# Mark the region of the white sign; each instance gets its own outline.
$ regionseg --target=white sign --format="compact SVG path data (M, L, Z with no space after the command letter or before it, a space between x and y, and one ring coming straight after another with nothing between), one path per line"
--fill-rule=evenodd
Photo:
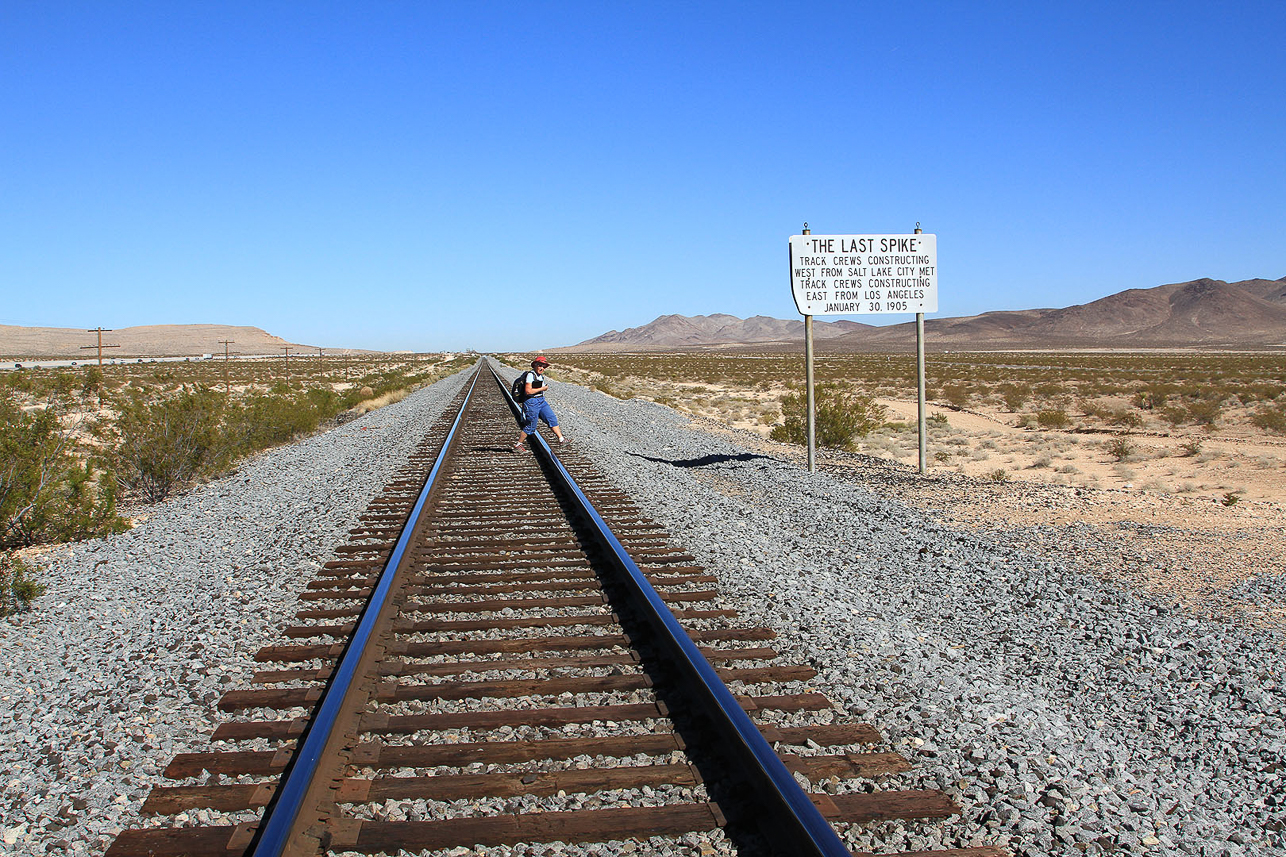
M880 235L792 235L789 239L792 293L798 310L802 315L815 315L936 312L938 308L936 234L917 233Z

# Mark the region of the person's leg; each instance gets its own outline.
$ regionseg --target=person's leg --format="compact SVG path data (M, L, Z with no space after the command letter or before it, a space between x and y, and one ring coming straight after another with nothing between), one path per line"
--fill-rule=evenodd
M531 400L522 403L522 405L525 421L521 426L518 439L513 448L516 451L521 450L528 436L537 430L537 421L539 410L539 403Z
M550 427L558 439L560 443L565 442L557 417L548 404L543 402L539 412L539 417Z

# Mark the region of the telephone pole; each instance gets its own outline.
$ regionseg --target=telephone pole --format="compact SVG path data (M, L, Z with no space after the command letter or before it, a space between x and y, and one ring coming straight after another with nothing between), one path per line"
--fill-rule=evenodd
M102 333L111 331L113 329L105 329L101 327L93 329L87 329L87 332L97 332L97 346L89 345L80 347L83 349L97 348L97 362L100 367L103 361L102 352L103 348L108 348L121 347L115 344L104 345L102 341Z
M226 340L218 340L219 344L223 344L225 347L224 375L225 383L225 396L230 397L230 386L228 368L228 363L229 357L228 346L236 341Z
M285 353L284 360L284 370L286 383L289 383L289 366L288 361L290 350L290 346L282 346Z

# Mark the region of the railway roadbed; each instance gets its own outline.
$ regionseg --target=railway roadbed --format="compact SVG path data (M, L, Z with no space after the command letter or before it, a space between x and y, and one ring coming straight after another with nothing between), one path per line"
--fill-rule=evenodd
M878 852L1004 846L1013 854L1157 853L1234 854L1282 853L1281 638L1187 614L1076 574L1044 559L993 545L826 475L808 476L797 467L690 429L685 418L652 404L617 400L557 382L549 395L576 450L668 532L716 582L721 605L777 635L771 644L782 662L817 671L777 689L786 694L820 694L837 705L836 721L878 724L886 744L877 748L904 757L911 770L894 774L897 790L938 792L961 808L954 821L872 821L846 828L846 845ZM414 446L408 430L444 409L453 378L397 404L298 446L270 452L225 480L171 501L129 535L51 553L50 590L33 613L0 629L10 659L0 670L0 694L6 706L3 799L5 845L19 853L101 853L123 827L135 826L144 800L170 760L209 749L210 713L227 691L252 686L253 655L299 606L293 599L322 566L395 467L372 454L377 446L404 463ZM821 777L814 783L836 803L872 788L871 781ZM215 808L180 809L192 826L236 825L238 818ZM678 840L675 853L712 853L727 841L709 837ZM346 510L321 527L304 512L311 505ZM619 665L592 668L610 675L630 670ZM165 557L197 551L181 563ZM564 853L539 846L527 853Z
M728 602L777 631L782 652L820 669L814 685L838 697L847 710L876 722L914 765L912 781L959 797L969 833L945 844L935 832L902 825L883 841L908 849L986 841L1006 845L1013 854L1286 854L1286 730L1279 712L1286 709L1286 640L1279 631L1177 607L1174 598L1084 572L1052 555L999 543L864 488L841 474L808 475L799 465L692 426L688 417L648 402L616 400L567 384L550 391L569 434L591 447L602 471L620 485L637 486L638 497L719 580ZM1262 574L1280 579L1286 568L1262 568Z

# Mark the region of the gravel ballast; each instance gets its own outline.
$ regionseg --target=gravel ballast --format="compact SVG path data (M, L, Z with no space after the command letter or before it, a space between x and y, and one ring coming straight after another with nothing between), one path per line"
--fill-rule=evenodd
M0 854L101 853L119 828L137 824L139 806L174 753L207 750L217 701L226 689L248 686L255 650L273 641L297 608L298 593L356 523L357 517L407 459L458 390L464 376L457 374L343 425L241 462L235 473L148 508L134 528L119 536L54 548L38 556L39 580L48 587L30 612L0 621L4 657L0 669L0 770Z
M1060 565L1035 551L989 543L854 484L758 453L693 428L686 417L644 400L619 401L576 386L555 383L549 398L573 442L584 445L605 473L640 497L641 505L721 579L722 593L753 622L774 627L785 659L820 669L815 685L851 712L876 725L916 767L898 786L943 788L962 804L963 818L949 825L887 825L872 829L886 835L879 851L993 843L1027 855L1116 853L1214 855L1286 854L1286 747L1283 639L1278 633L1233 622L1212 620ZM864 836L850 845L877 848Z
M859 832L849 845L884 851L995 843L1017 854L1285 855L1286 787L1282 636L1232 622L1213 621L1067 568L1031 549L991 543L848 481L815 473L694 428L684 416L650 402L620 400L556 381L548 397L570 438L721 580L723 598L754 623L776 628L784 661L817 667L813 686L882 733L916 768L885 786L943 788L961 803L964 817L942 824L884 824ZM99 853L115 829L133 824L142 800L173 753L206 749L215 702L226 687L245 686L255 650L272 639L294 610L297 593L392 472L403 463L460 382L456 376L359 420L244 463L238 473L161 504L135 529L118 537L60 548L41 557L48 590L31 613L0 624L6 657L0 671L3 848L14 853Z

